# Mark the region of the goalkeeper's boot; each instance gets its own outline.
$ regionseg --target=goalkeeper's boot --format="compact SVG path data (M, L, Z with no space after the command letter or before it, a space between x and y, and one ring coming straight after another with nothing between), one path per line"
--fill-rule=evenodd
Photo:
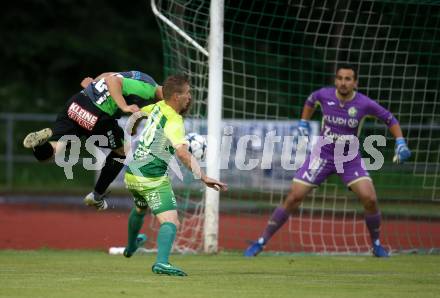
M39 131L34 132L30 133L24 138L23 142L23 146L30 149L42 144L48 141L48 139L52 136L53 132L50 128L46 128Z
M108 204L105 198L108 193L108 192L101 195L93 191L94 192L89 193L83 200L84 203L88 206L93 206L99 211L103 211L107 209L108 208Z
M164 274L172 276L187 276L187 274L182 270L168 263L155 263L152 267L152 272L158 274Z
M264 248L265 243L263 238L261 238L256 241L250 243L252 244L244 251L244 256L249 257L253 257L259 254Z
M374 243L373 248L373 255L376 257L389 257L389 253L384 247L379 244L380 245L375 245Z
M137 248L144 246L147 240L147 236L144 234L138 234L137 238L136 239L136 249L133 251L129 251L128 248L125 248L123 254L126 258L128 258L130 257L136 252Z

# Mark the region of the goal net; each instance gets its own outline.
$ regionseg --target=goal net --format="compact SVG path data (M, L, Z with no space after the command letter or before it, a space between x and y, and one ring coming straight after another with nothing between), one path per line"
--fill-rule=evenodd
M219 224L219 249L242 250L247 246L246 241L259 237L274 207L280 204L288 191L295 171L285 165L294 162L285 160L286 142L296 143L296 124L307 96L313 91L325 85L332 85L336 64L351 63L359 68L359 90L390 110L400 122L413 155L409 163L399 166L392 164L394 142L385 125L373 119L364 124L363 137L372 134L384 135L387 141L386 146L379 148L385 158L385 164L379 171L371 171L383 217L382 242L394 251L416 250L429 252L440 248L440 97L440 6L431 1L304 1L242 1L225 1L224 28L223 110L223 140L230 140L231 150L227 158L223 153L221 176L230 186L230 191L221 194ZM268 244L267 251L286 252L348 253L366 253L370 247L369 236L365 226L361 204L336 177L332 177L305 199L299 210ZM206 121L208 77L209 1L152 0L152 7L156 10L163 43L165 75L178 72L188 74L193 84L193 106L187 122L187 130L206 134ZM203 194L198 188L198 182L176 180L175 187L183 216L183 227L176 245L177 249L198 251L202 248L203 222L204 215ZM265 150L273 150L271 161L263 158ZM313 122L313 130L316 135L319 129L318 122ZM320 120L319 109L315 119ZM295 153L295 145L289 149Z

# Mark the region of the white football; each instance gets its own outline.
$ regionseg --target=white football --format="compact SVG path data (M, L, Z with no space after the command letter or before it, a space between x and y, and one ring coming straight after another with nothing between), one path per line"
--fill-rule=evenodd
M207 144L206 140L203 136L193 132L186 135L186 139L188 140L189 144L189 152L197 159L202 161L205 159L206 155Z

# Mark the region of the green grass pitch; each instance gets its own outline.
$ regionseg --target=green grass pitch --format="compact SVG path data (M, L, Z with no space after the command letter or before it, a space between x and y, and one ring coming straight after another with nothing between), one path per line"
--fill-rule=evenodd
M374 297L440 297L440 255L406 255L394 256L388 259L378 259L368 256L315 256L311 255L261 256L251 259L245 259L241 255L231 253L213 256L199 255L172 255L172 263L186 270L189 276L181 277L159 276L150 272L155 255L137 255L129 259L119 256L110 256L103 252L91 251L62 251L40 250L38 251L0 251L0 297L177 297L229 297Z

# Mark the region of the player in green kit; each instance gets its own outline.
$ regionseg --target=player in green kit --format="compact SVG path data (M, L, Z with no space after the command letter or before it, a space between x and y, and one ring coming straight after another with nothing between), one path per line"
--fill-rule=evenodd
M141 110L149 117L141 134L139 144L134 153L133 161L129 162L125 178L126 186L133 195L135 205L130 214L128 224L128 244L124 252L124 257L131 257L137 248L137 237L143 223L146 209L150 208L152 212L157 218L160 224L157 240L158 254L152 269L153 273L181 276L187 275L184 271L170 264L168 259L179 225L176 201L167 172L168 165L174 153L184 165L194 173L207 186L219 190L227 190L226 184L206 176L195 159L188 150L188 143L185 138L185 130L182 116L189 108L191 101L190 85L187 78L179 75L167 77L163 85L163 92L164 100L154 104L146 106Z
M30 133L26 137L23 142L24 147L31 149L37 160L44 161L52 159L59 145L65 145L65 141L61 142L62 138L66 136L89 137L98 135L104 137L106 142L98 146L111 149L93 191L84 198L84 203L101 211L108 208L108 204L104 198L108 187L122 169L124 165L125 156L124 147L124 132L116 120L123 113L133 113L139 111L138 108L162 99L162 87L157 85L153 78L146 74L139 71L127 71L129 72L105 73L95 79L89 78L84 79L81 84L85 89L74 95L68 100L63 109L58 115L53 127Z

